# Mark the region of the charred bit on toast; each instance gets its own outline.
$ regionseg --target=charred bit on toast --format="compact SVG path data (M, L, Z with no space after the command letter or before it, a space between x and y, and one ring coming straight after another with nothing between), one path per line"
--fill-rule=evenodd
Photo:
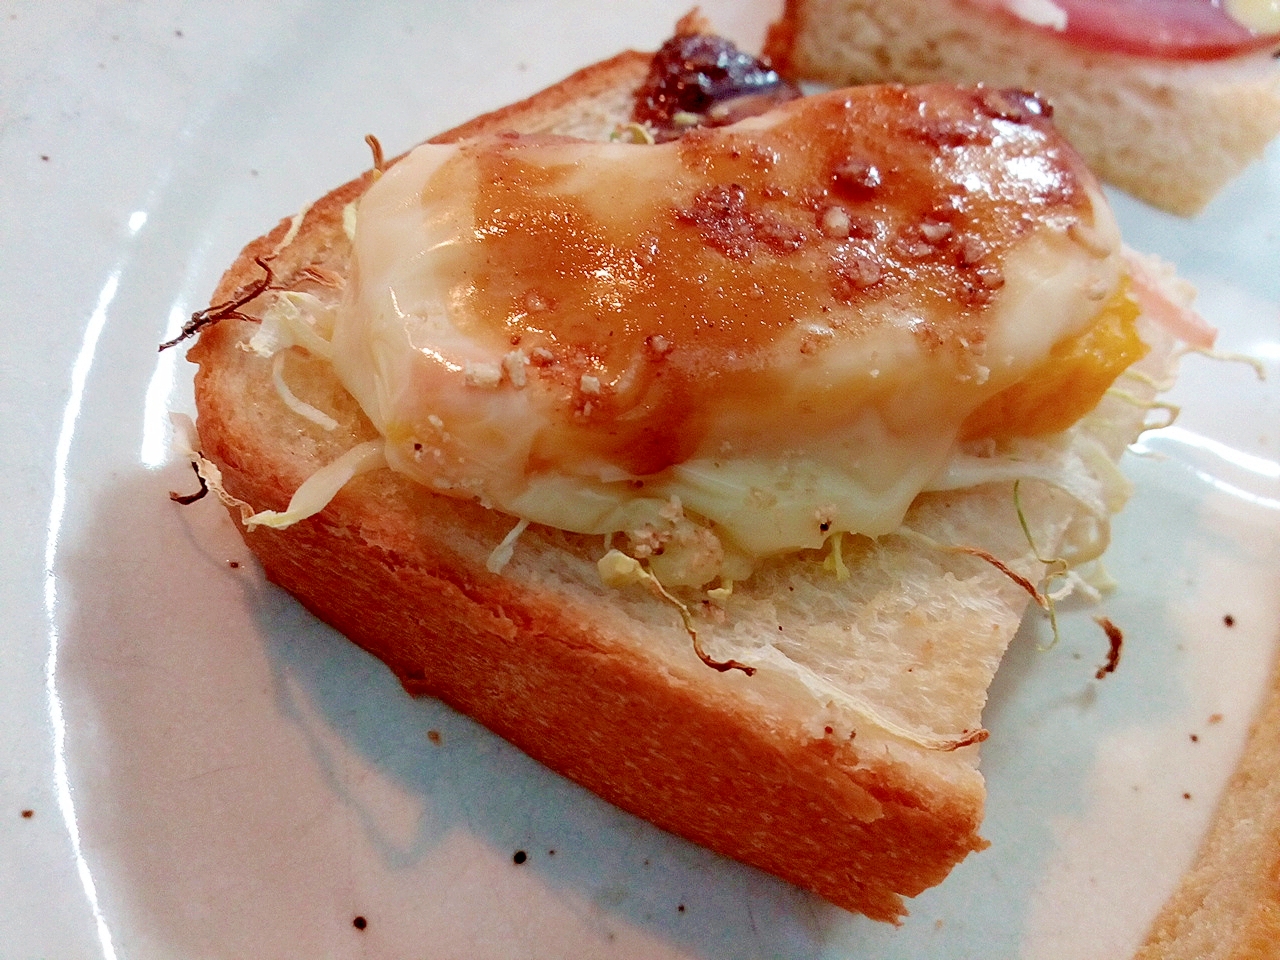
M1101 680L1107 675L1115 671L1119 664L1123 641L1123 632L1111 621L1105 617L1099 617L1094 620L1104 630L1109 642L1109 647L1106 662L1096 670L1095 678Z
M274 287L275 278L269 263L270 257L256 256L253 261L265 272L263 276L244 288L231 299L193 313L190 320L184 325L178 336L161 344L159 348L159 353L186 340L205 327L227 318L233 318L256 322L257 318L250 317L240 312L241 308Z
M962 731L961 736L949 743L943 748L944 752L950 752L971 745L984 742L989 738L990 732L984 728L979 728L971 731L969 730Z
M718 661L705 652L701 645L701 641L694 630L689 630L695 653L704 664L719 672L727 672L731 670L740 670L748 677L753 676L757 672L756 668L732 659L724 661Z
M1049 600L1030 579L1013 570L1009 565L989 552L980 548L960 545L953 548L955 552L975 557L987 562L1029 594L1035 603L1043 609L1048 610Z
M722 126L759 114L802 95L798 87L781 77L766 60L747 54L726 39L710 33L708 22L695 14L683 18L677 26L676 35L663 44L651 62L648 77L636 93L632 118L650 129L658 142L673 140L695 126Z
M208 483L200 472L199 468L196 462L192 461L191 466L199 482L199 490L192 494L180 494L175 491L170 491L169 495L171 500L182 505L188 505L201 499L207 495L209 491Z
M364 138L365 143L369 146L372 153L373 167L376 176L380 176L386 169L386 165L382 146L378 138L372 134L367 134Z

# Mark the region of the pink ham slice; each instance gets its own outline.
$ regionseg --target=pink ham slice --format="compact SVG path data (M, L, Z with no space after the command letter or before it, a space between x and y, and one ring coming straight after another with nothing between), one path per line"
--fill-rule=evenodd
M1066 28L1060 31L1051 26L1042 26L1080 47L1163 59L1188 60L1213 60L1245 53L1280 42L1280 34L1257 34L1234 19L1221 7L1221 0L1052 0L1052 4L1066 15ZM1043 25L1046 19L1027 12L1037 8L1049 8L1045 0L962 0L970 5L1005 11L1025 21L1035 21Z

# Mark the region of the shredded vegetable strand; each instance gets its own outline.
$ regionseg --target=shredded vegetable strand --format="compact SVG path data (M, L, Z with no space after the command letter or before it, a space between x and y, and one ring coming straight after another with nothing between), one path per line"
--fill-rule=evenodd
M1050 649L1057 644L1060 638L1059 626L1056 614L1056 602L1058 598L1048 587L1056 577L1065 577L1070 571L1070 566L1067 560L1061 557L1049 558L1042 557L1033 535L1021 502L1019 480L1013 484L1013 495L1016 515L1025 538L1036 560L1046 567L1042 582L1044 586L1043 591L1036 590L1038 595L1043 597L1043 601L1038 601L1047 614L1051 625L1051 638L1048 648Z
M265 358L291 346L298 346L323 359L332 361L332 346L327 336L331 331L333 311L312 294L295 291L281 291L265 312L261 323L245 348Z
M309 403L298 398L289 387L283 377L283 366L287 353L279 352L274 355L272 366L272 380L278 395L285 404L297 414L329 431L336 429L339 425L337 421Z
M491 573L499 574L513 556L515 543L529 525L530 521L526 519L520 519L499 544L493 550L487 560L486 567Z
M194 423L188 415L177 413L170 413L170 421L174 431L173 445L176 451L185 456L195 469L203 485L213 492L225 506L239 511L242 521L252 516L254 511L250 504L231 495L224 487L220 470L217 465L203 456L199 449L198 434Z
M1049 568L1055 568L1055 572L1047 574L1048 577L1066 573L1070 565L1062 557L1046 558L1042 556L1036 544L1021 502L1020 491L1021 480L1016 480L1013 485L1013 494L1015 509L1021 529L1030 548L1037 561Z
M273 259L296 239L304 221L311 208L311 204L307 204L292 218L289 229L279 243L272 250L269 259Z
M691 640L696 654L703 663L720 672L737 669L752 677L757 669L732 659L721 661L716 660L706 653L697 632L692 615L687 605L667 590L655 574L640 561L616 549L609 549L596 565L602 580L608 586L616 588L631 583L644 583L660 598L674 607L679 612L683 625Z
M819 691L828 698L861 717L866 722L897 739L914 744L924 749L940 752L949 752L986 740L990 733L984 728L968 730L949 736L940 736L909 728L888 718L863 698L854 696L809 668L792 660L776 648L767 647L757 652L774 667L795 677L812 690Z
M1057 643L1059 634L1056 613L1052 599L1042 592L1037 585L986 550L970 546L943 543L904 525L892 534L921 544L944 553L972 556L989 564L1028 594L1038 606L1048 614L1053 632L1053 637L1050 646Z
M1186 352L1197 353L1211 359L1227 362L1237 362L1250 366L1254 371L1259 381L1265 381L1267 376L1266 368L1261 360L1250 355L1207 348L1200 348L1192 347Z
M837 531L828 538L829 551L823 562L824 569L834 574L837 581L842 582L850 579L851 575L843 558L843 547L844 533Z
M357 475L386 466L385 442L379 439L358 444L334 461L316 471L295 491L286 510L282 512L267 510L256 513L245 520L246 529L251 530L257 526L265 526L280 530L323 510L343 486Z

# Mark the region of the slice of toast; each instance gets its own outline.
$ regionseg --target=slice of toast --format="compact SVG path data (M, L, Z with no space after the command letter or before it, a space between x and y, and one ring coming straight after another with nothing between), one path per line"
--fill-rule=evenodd
M1230 180L1259 155L1280 129L1280 67L1268 49L1212 61L1172 61L1078 48L1065 39L1005 13L961 0L787 0L783 16L772 28L765 49L778 68L788 75L838 86L861 83L951 81L1035 90L1053 103L1056 123L1101 177L1155 206L1183 215L1195 214Z
M920 495L899 533L878 539L846 538L840 564L816 551L766 561L722 603L689 593L686 614L711 655L751 662L756 673L712 670L696 655L681 614L670 600L639 586L608 588L597 571L602 539L531 525L498 575L486 563L515 521L477 504L434 494L386 469L353 478L320 513L283 530L256 525L243 534L269 575L321 618L389 664L409 692L437 696L605 799L679 835L806 887L842 907L890 922L904 914L903 900L941 881L958 861L986 845L978 833L985 798L977 748L987 688L1047 563L1075 525L1093 522L1076 495L1035 479ZM284 510L295 490L320 467L378 434L325 361L294 347L285 354L282 374L294 395L337 421L332 430L297 414L273 384L273 362L244 348L278 290L305 291L330 304L338 299L351 253L343 212L375 179L371 171L334 191L245 248L214 294L215 314L193 349L201 455L218 468L226 495L258 509ZM435 138L440 142L512 130L602 139L627 121L650 56L628 52L575 74L550 89ZM1154 379L1137 375L1074 429L1070 438L1112 463L1142 426ZM1144 363L1161 375L1170 344L1160 340ZM1081 483L1102 488L1109 466L1083 472Z

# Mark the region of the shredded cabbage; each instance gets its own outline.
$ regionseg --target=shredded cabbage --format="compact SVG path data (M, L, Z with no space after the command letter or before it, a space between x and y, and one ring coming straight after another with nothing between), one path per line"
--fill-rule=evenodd
M487 570L495 574L499 574L513 556L515 543L529 525L530 521L521 519L491 553L486 563Z
M358 444L334 461L316 471L295 491L285 511L281 512L266 510L253 514L244 520L246 529L250 530L259 525L278 529L287 527L323 510L344 485L357 475L386 466L385 441L379 439Z
M198 448L198 434L194 423L188 415L170 412L170 422L174 429L174 448L194 465L199 475L208 487L226 507L238 510L243 521L254 514L254 510L250 504L233 496L225 489L219 467L213 462L204 457Z
M264 313L262 320L246 348L265 359L288 347L298 346L323 359L333 361L331 339L333 329L335 308L326 305L312 294L296 291L279 291L271 304Z
M824 560L824 569L834 574L837 580L842 582L849 579L851 575L843 559L843 546L844 532L837 532L828 537L829 551Z
M354 242L356 233L357 219L357 205L354 201L344 206L342 222L343 224L343 230L348 240Z
M875 709L868 700L853 695L808 667L793 660L772 646L764 646L753 652L750 662L757 667L768 665L797 679L810 690L851 711L880 730L894 737L931 751L948 752L986 740L989 733L984 729L968 730L955 734L939 736L932 733L906 727L890 719Z
M290 226L284 237L272 250L269 258L273 258L292 243L297 236L305 219L311 208L311 204L307 204L292 218Z
M317 408L297 397L288 386L283 377L283 366L287 353L281 352L273 356L272 373L273 384L278 394L288 407L296 413L330 431L338 427L338 422Z

